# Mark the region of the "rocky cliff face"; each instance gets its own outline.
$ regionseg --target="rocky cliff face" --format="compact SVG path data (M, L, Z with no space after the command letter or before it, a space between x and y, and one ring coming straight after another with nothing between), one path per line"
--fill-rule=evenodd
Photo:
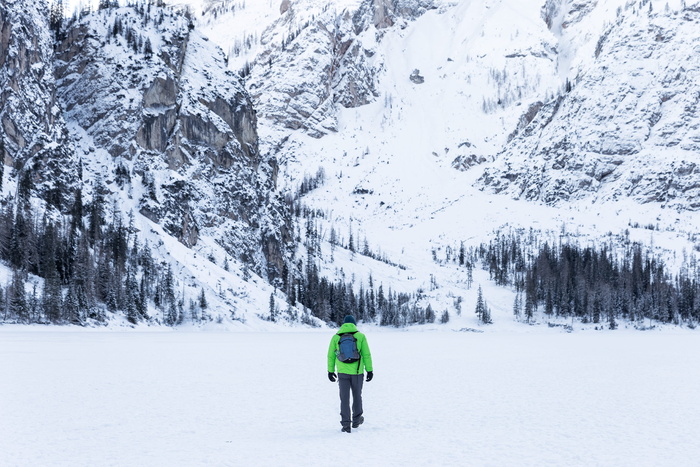
M694 77L700 74L700 63L695 58L700 47L700 9L688 8L677 13L655 12L647 5L636 11L618 15L618 22L610 26L595 47L595 63L571 83L571 91L543 106L528 126L504 148L499 165L486 171L479 182L489 189L524 198L555 204L577 199L609 200L630 197L640 202L659 202L683 209L700 209L700 119L698 110L700 103L700 86Z
M75 156L61 111L56 101L56 91L52 59L53 43L48 26L48 11L44 2L9 0L0 3L0 133L2 154L0 158L6 165L14 168L20 176L36 189L38 194L55 206L64 210L69 207L77 180Z
M434 7L434 0L364 0L359 6L354 15L354 25L355 33L359 35L373 25L378 30L393 26L399 22L414 19L423 14L426 10Z
M377 86L383 67L383 58L376 50L384 29L422 14L433 3L429 1L363 0L357 8L340 10L326 7L314 13L311 18L305 20L301 17L303 5L299 2L281 9L281 15L262 33L261 42L266 48L256 59L248 81L248 85L263 123L275 135L265 142L274 148L289 134L288 130L302 130L316 139L338 129L336 105L347 107L357 107L373 101L379 96Z
M141 213L162 226L186 246L195 246L202 235L213 237L234 256L254 265L259 272L275 277L280 275L284 262L283 243L287 240L287 227L274 200L276 165L274 158L262 157L258 148L257 118L250 99L236 74L227 70L223 52L197 32L188 17L161 7L103 9L72 25L57 51L58 93L67 118L72 124L86 157L107 153L111 165L124 167L138 182L134 191L141 191L139 207Z

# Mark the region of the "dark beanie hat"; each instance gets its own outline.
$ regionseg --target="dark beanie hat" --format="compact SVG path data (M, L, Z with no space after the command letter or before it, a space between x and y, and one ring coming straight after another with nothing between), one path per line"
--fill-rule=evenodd
M344 319L343 323L349 323L356 324L356 322L355 318L351 315L347 315Z

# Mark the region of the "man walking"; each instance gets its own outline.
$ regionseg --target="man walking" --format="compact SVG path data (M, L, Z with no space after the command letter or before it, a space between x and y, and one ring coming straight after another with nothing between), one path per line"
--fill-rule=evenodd
M337 366L338 374L337 378L339 384L342 432L351 433L351 428L356 428L364 422L362 403L362 388L365 368L367 372L366 382L372 381L373 375L373 370L371 353L365 335L357 330L355 318L351 315L347 315L343 324L331 340L328 352L328 377L331 382L336 382L335 370ZM352 393L352 418L350 408L350 393Z

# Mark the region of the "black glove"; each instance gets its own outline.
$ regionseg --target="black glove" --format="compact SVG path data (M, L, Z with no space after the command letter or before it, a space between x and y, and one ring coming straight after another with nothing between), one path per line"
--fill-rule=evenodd
M328 372L328 377L331 382L336 382L336 374L332 372Z
M373 371L367 371L366 381L368 382L372 380L373 378Z

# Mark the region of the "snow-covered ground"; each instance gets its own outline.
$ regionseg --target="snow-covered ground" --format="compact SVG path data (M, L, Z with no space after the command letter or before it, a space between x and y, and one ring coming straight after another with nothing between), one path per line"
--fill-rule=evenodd
M0 326L0 465L6 466L139 466L156 465L179 466L328 466L342 460L367 466L410 465L541 466L545 465L696 466L700 453L696 427L700 424L700 408L697 403L699 341L694 333L678 330L659 332L591 332L566 334L552 329L523 327L521 332L398 332L366 328L375 363L375 380L364 385L366 423L349 435L340 432L337 387L326 379L325 356L331 331L274 333L144 332L113 332Z

